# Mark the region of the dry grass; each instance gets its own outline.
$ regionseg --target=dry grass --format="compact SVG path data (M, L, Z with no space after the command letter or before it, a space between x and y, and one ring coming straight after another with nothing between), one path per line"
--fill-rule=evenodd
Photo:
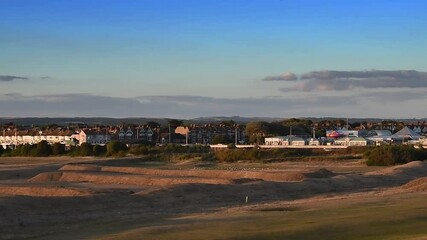
M103 238L110 233L120 232L117 239L138 238L128 234L127 229L136 229L136 233L148 234L148 238L170 239L172 235L179 239L213 239L224 238L241 239L232 232L242 233L243 239L283 239L282 236L292 236L296 239L304 239L303 232L271 235L289 225L281 225L279 218L270 219L274 214L286 214L287 223L298 223L294 229L305 228L304 221L325 220L324 225L317 225L323 229L334 224L334 219L347 219L340 229L343 235L353 223L369 228L362 220L370 218L369 211L358 220L348 217L364 210L350 210L359 204L366 204L368 198L387 209L396 210L388 200L410 194L425 194L427 190L427 162L414 162L401 166L386 168L369 168L361 166L360 162L295 162L261 165L227 164L216 166L211 169L200 169L197 162L193 163L161 165L163 169L157 168L151 162L147 168L142 163L135 167L135 161L126 159L121 163L119 159L114 159L114 166L108 166L109 160L52 161L52 159L44 163L41 159L37 164L12 164L0 165L0 172L4 177L0 179L0 239L19 238L44 239L49 238L76 239L97 236ZM253 230L241 227L245 221L233 221L243 215L248 218ZM209 215L206 225L197 225L200 215ZM408 224L418 217L423 220L426 216L408 215L408 219L401 220ZM317 207L320 212L313 215L304 214ZM166 234L164 225L171 226L171 235ZM343 215L330 215L335 211L343 211ZM222 229L228 224L233 227L229 231ZM223 222L214 220L218 217L226 217ZM309 231L315 235L320 233L314 228ZM388 217L387 213L378 210L377 213ZM337 235L328 235L333 239L341 238ZM251 214L259 215L259 218L250 218ZM340 208L349 203L351 208ZM176 223L183 224L184 228L180 228ZM203 231L213 234L204 236ZM249 203L244 203L247 195ZM211 218L210 214L216 213L215 217ZM158 232L154 225L160 226ZM194 229L194 223L200 231ZM257 224L264 227L258 229Z

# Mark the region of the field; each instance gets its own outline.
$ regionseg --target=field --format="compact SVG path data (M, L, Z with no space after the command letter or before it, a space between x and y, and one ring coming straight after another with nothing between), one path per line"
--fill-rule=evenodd
M129 158L116 159L70 158L0 158L0 239L305 239L427 239L427 162L416 162L394 167L368 167L358 160L320 161L291 161L272 163L244 163L222 164L210 162L190 161L173 163L149 161Z

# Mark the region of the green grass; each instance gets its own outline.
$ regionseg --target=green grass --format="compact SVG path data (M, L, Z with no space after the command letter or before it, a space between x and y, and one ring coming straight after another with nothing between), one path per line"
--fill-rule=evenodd
M320 208L298 209L292 209L288 211L278 208L279 211L261 211L241 212L195 216L190 216L185 218L169 219L166 225L161 224L157 226L147 226L109 236L103 236L102 239L150 239L172 239L176 240L183 239L238 239L242 240L263 239L363 239L388 239L392 240L399 239L427 239L427 205L425 193L406 197L384 198L380 200L372 201L354 202L350 204L341 201Z

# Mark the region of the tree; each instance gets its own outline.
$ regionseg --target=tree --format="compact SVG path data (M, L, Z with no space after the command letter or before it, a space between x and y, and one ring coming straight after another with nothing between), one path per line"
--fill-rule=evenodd
M4 151L3 145L2 147L0 144L0 155L1 157Z
M106 147L104 146L98 145L94 145L93 148L93 155L98 156L102 155L102 154L106 153Z
M65 153L65 145L60 143L54 143L52 147L52 154L55 155L61 155Z
M333 124L337 127L341 127L340 128L346 127L346 121L345 121L341 119L338 119L334 121L335 123Z
M229 127L233 127L235 124L236 123L232 120L225 120L220 123L223 124L225 126Z
M168 119L168 124L169 124L171 128L175 128L179 126L182 126L183 124L183 120L171 119L169 121Z
M407 163L411 161L420 160L427 160L427 150L423 149L416 149L412 146L400 145L384 145L386 146L377 147L365 153L365 157L367 158L367 165L387 166Z
M322 128L323 129L317 129L316 132L316 136L314 137L318 138L322 137L326 137L326 130Z
M21 155L26 156L30 156L31 154L32 149L34 149L34 146L33 146L29 144L24 144L21 148Z
M265 122L257 121L259 122L250 122L246 125L246 129L245 130L246 134L249 138L249 142L252 143L259 143L264 141L264 137L269 133L269 123Z
M352 123L348 124L350 125L351 129L354 129L361 126L361 123L357 122Z
M79 151L79 155L84 156L89 156L93 155L92 148L93 148L91 144L85 142L80 145Z
M120 152L121 151L126 151L127 149L127 145L121 142L115 141L110 141L107 145L107 155L114 155Z
M290 129L292 126L292 134L295 135L307 135L311 132L311 128L312 124L313 124L311 120L302 120L294 118L292 118L281 122L282 125L287 129L286 134L290 134Z
M50 145L49 145L47 141L43 140L37 144L35 150L34 155L37 156L48 156L52 153L52 149Z

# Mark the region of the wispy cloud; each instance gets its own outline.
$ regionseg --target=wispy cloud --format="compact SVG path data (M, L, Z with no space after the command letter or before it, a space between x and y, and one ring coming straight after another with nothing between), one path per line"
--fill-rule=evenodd
M264 81L295 81L299 78L293 73L291 72L287 72L277 76L268 76L262 79Z
M384 71L380 70L360 71L333 71L328 70L324 71L315 71L303 74L299 83L292 87L288 88L282 88L281 91L341 91L356 88L363 88L367 89L380 88L427 88L427 72L411 70Z
M0 82L8 82L16 80L28 80L28 78L27 77L23 77L8 75L0 75Z

